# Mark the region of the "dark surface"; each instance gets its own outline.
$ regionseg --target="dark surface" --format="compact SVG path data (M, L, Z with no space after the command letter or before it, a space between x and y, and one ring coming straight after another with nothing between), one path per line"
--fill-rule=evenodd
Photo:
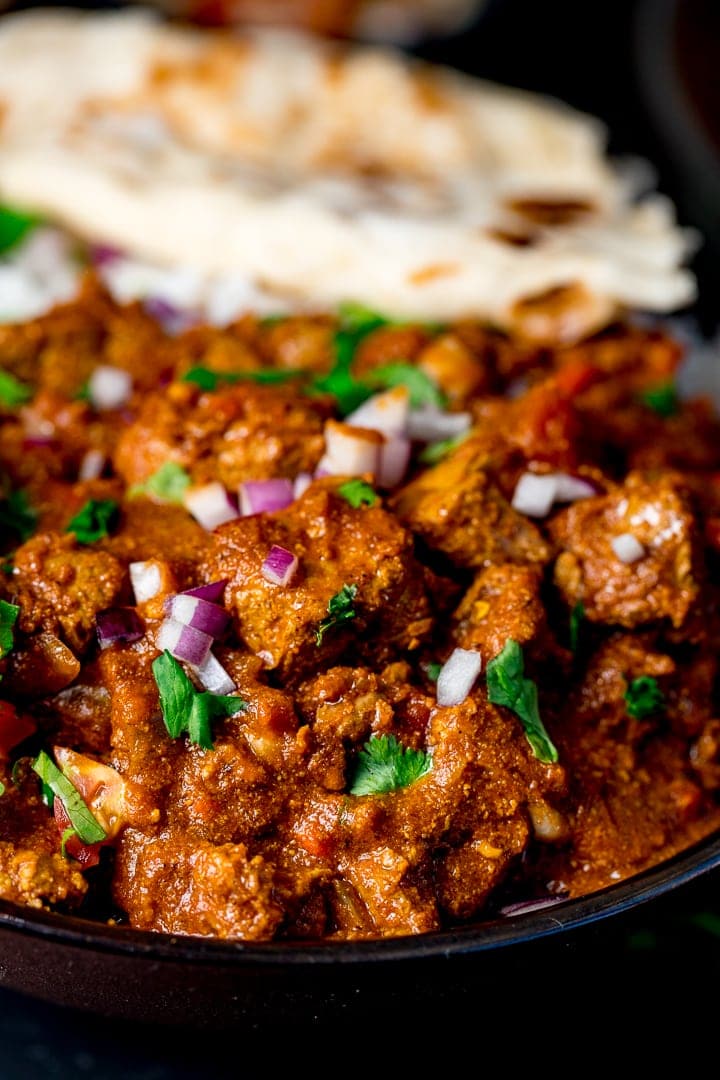
M66 1010L0 990L0 1079L8 1078L133 1077L142 1080L169 1080L205 1076L238 1076L291 1061L296 1067L312 1062L323 1071L385 1073L389 1065L423 1063L440 1044L475 1052L473 1071L486 1072L499 1049L510 1050L515 1062L549 1053L555 1070L578 1072L559 1051L569 1036L593 1035L586 1060L604 1071L617 1066L612 1050L628 1030L645 1050L656 1041L667 1047L681 1038L686 1068L704 1043L701 983L713 983L720 966L720 872L715 872L627 913L526 947L433 963L420 970L410 965L379 993L372 981L334 993L331 980L317 978L316 994L309 975L309 1004L302 1018L278 1008L238 1024L236 1029L209 1036L199 1015L197 1029L104 1020L91 1013ZM698 195L710 178L697 176L696 152L682 152L682 139L696 138L684 122L667 48L674 6L669 0L615 1L594 5L558 0L492 0L486 14L469 34L424 46L423 54L496 80L552 94L605 119L611 132L611 151L648 157L657 165L661 186L677 201L683 222L701 227L707 240L696 264L703 296L698 312L707 327L715 326L720 238L713 201ZM331 1036L341 1046L341 1067L331 1065L325 1042ZM246 1057L261 1051L269 1056L265 1066L250 1066ZM152 975L143 971L144 991L154 994ZM516 1030L511 1044L500 1036L511 1024ZM74 979L71 965L63 977Z

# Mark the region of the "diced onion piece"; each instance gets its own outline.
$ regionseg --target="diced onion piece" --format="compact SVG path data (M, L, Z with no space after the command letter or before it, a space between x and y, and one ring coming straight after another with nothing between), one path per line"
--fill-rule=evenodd
M377 481L380 487L390 489L398 485L404 478L410 461L411 453L411 441L401 435L388 438L381 450L379 471Z
M263 563L261 570L262 575L268 582L283 586L289 584L298 569L298 559L293 553L278 545L273 545Z
M127 371L108 365L100 365L92 372L87 385L88 395L94 407L99 410L110 410L120 408L128 402L132 392L132 380L130 375Z
M102 475L106 462L106 455L98 449L90 449L85 453L79 467L78 478L81 481L85 481L97 479Z
M381 393L375 394L344 419L347 425L374 430L386 436L404 435L408 424L410 395L406 387L398 386Z
M645 548L637 538L628 532L612 538L610 543L614 553L619 560L625 564L632 564L645 556Z
M457 647L443 666L438 676L437 683L437 704L443 706L452 706L461 704L466 699L479 675L482 667L482 658L480 652L476 650L468 650Z
M183 591L181 595L196 597L214 604L219 604L222 599L225 588L228 583L229 579L225 578L204 585L189 589Z
M316 476L322 470L329 475L352 476L362 476L368 474L375 476L379 473L381 451L384 440L380 433L368 428L355 427L333 420L328 420L324 429L326 451L317 469Z
M198 597L180 593L168 599L166 606L168 613L172 618L186 626L199 630L216 639L224 635L231 617L221 606Z
M161 625L156 640L157 647L162 651L167 650L177 659L197 666L201 665L206 658L213 642L212 636L192 627L187 626L172 618L166 618Z
M247 481L240 485L239 493L240 509L242 515L246 516L285 509L294 501L293 482L285 477L258 481Z
M225 488L220 482L215 481L204 485L194 486L186 489L183 498L184 506L206 531L211 531L220 525L235 519L239 516L237 509Z
M236 689L236 685L220 662L210 650L201 665L190 664L191 670L201 685L208 691L212 693L225 695L231 693Z
M297 475L293 483L293 495L295 500L299 499L306 491L312 482L313 478L312 474L306 472L302 472Z
M469 430L472 425L472 417L470 413L464 412L455 413L443 411L432 405L427 405L410 411L407 426L407 434L409 438L417 442L430 443L460 436Z
M96 631L99 644L103 649L113 644L123 642L128 643L139 640L144 634L144 626L134 608L128 607L118 607L99 612L96 616Z
M129 564L129 572L135 598L137 604L142 604L152 599L160 592L162 585L162 576L160 564L154 560L138 561Z
M555 473L557 484L556 501L563 502L571 502L596 496L597 492L593 485L582 479L565 473Z
M526 472L520 478L516 486L512 500L512 505L515 510L527 516L541 518L546 516L550 511L557 496L557 474L537 474Z

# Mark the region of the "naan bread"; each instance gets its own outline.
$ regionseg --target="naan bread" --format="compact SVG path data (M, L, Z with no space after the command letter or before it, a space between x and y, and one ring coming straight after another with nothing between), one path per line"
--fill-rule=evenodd
M175 27L142 11L102 14L46 10L0 18L0 199L42 211L86 239L119 246L141 260L191 268L211 278L234 275L298 308L324 309L351 299L400 318L440 321L470 316L539 340L574 340L598 328L625 308L667 313L688 303L694 296L694 279L683 266L694 239L676 226L671 204L656 194L637 201L631 184L608 164L604 129L595 121L554 102L420 64L393 52L369 46L341 47L279 31L215 32Z

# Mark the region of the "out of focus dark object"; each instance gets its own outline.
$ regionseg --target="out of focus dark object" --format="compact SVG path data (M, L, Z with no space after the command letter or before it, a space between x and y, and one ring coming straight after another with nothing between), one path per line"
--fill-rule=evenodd
M175 15L200 24L222 26L245 25L279 25L305 28L318 33L406 45L415 43L429 36L433 37L456 32L467 26L485 4L486 0L160 0L156 5Z

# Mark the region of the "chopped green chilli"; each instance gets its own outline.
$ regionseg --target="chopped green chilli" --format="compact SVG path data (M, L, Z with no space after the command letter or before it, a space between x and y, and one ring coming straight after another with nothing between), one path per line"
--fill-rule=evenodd
M4 253L17 245L37 224L37 217L6 206L0 205L0 254Z
M554 763L558 761L558 753L545 728L539 713L537 686L532 680L524 677L524 659L520 644L509 638L500 654L488 662L486 673L489 700L495 704L507 707L517 714L524 729L527 740L536 758L545 763Z
M133 497L143 494L151 496L166 503L182 504L184 495L191 482L191 478L184 468L175 462L167 461L144 482L133 486L128 494Z
M624 694L624 698L628 715L636 719L642 719L662 711L665 706L665 698L655 678L651 676L641 676L630 681Z
M411 364L398 361L373 369L367 378L368 384L374 388L381 389L389 389L399 386L405 387L409 393L410 403L413 408L419 408L428 405L442 408L446 403L446 399L432 379L421 369Z
M666 383L644 390L640 396L641 401L660 416L665 418L675 415L679 411L680 403L676 387L673 383Z
M14 644L14 638L13 629L20 611L19 606L12 604L0 599L0 659L7 655L12 649Z
M78 542L84 544L89 544L108 536L117 521L119 509L117 502L113 500L102 500L90 499L70 521L66 527L66 532L74 533Z
M160 697L160 705L164 723L169 735L176 739L187 732L190 742L206 749L213 749L211 722L215 719L226 718L247 707L247 702L238 697L201 692L196 689L178 661L166 649L152 664L153 673Z
M355 618L356 614L353 604L357 594L358 588L355 584L344 584L341 590L330 599L327 606L328 616L321 622L316 631L316 644L320 646L326 632L337 625Z
M74 786L45 751L41 751L33 763L32 768L54 796L58 797L62 803L72 826L82 843L87 844L97 843L106 839L106 834Z
M443 666L441 662L428 662L424 668L426 674L429 680L436 683L438 679Z
M450 453L466 441L470 433L468 431L449 438L431 443L424 447L418 456L418 460L423 464L433 465L444 459Z
M24 383L20 381L8 372L0 369L0 405L10 409L26 403L33 398L33 390Z
M216 371L200 366L196 366L186 372L182 377L182 381L194 383L204 391L209 392L215 391L221 383L232 385L242 381L250 381L262 385L273 385L285 383L302 377L306 374L301 371L266 369L260 369L243 372L234 372Z
M374 506L378 501L378 495L370 484L359 478L354 478L340 485L337 489L338 494L342 496L353 508L359 508L364 505L367 506Z
M431 771L432 765L432 756L427 752L402 745L394 735L382 734L372 736L359 753L350 788L350 794L355 796L384 794L410 785Z

